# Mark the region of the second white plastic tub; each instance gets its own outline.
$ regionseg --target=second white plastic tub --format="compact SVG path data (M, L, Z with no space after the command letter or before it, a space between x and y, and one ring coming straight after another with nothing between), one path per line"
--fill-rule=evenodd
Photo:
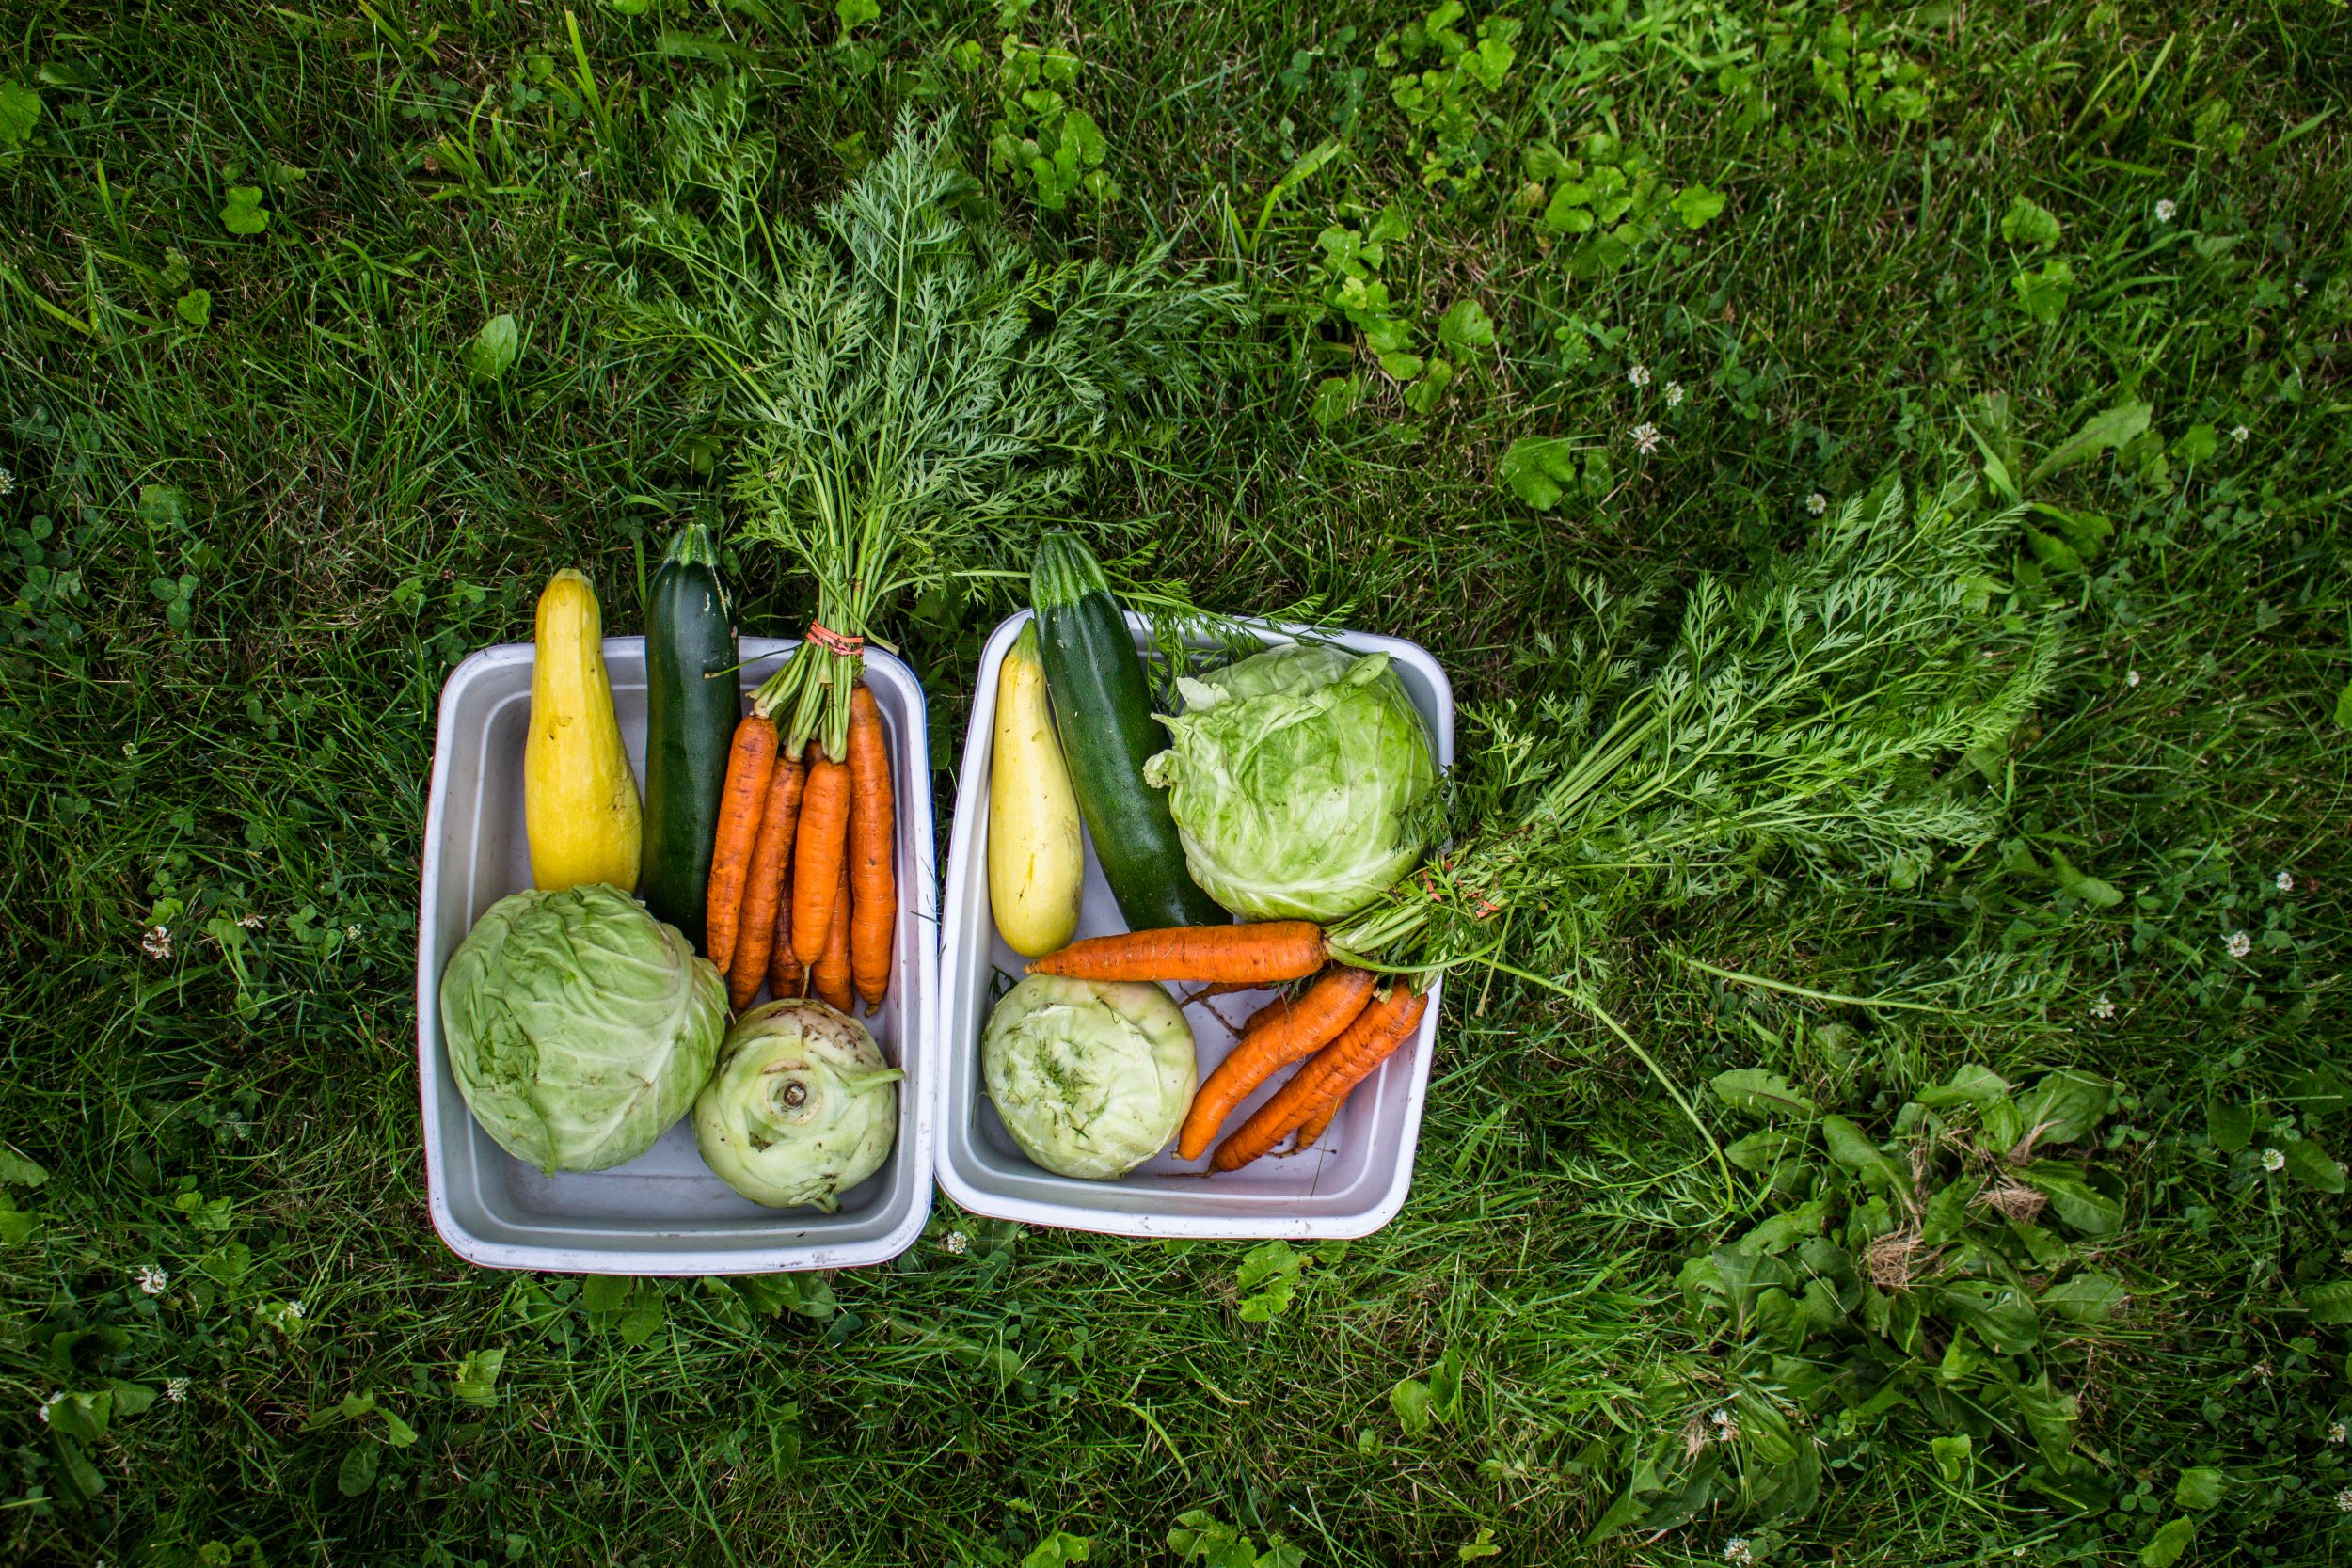
M1029 615L1025 611L999 625L984 648L965 740L943 905L940 1016L933 1069L938 1183L958 1203L979 1215L1071 1229L1147 1237L1344 1239L1375 1232L1397 1213L1408 1193L1442 994L1437 987L1418 1036L1356 1089L1327 1132L1309 1151L1268 1156L1237 1172L1206 1177L1206 1161L1184 1162L1170 1147L1121 1180L1097 1181L1060 1177L1031 1163L1013 1142L986 1097L979 1059L980 1035L995 997L1024 972L1024 962L996 933L987 885L988 809L996 694L1002 660ZM1365 633L1317 631L1245 622L1268 647L1311 636L1358 653L1386 652L1429 730L1441 768L1453 761L1453 702L1447 676L1425 649L1404 640ZM1232 1047L1238 1026L1269 994L1261 990L1214 998L1187 1006L1204 1078ZM1089 843L1081 936L1109 934L1127 929ZM1284 1073L1241 1104L1226 1125L1234 1128L1276 1090ZM1126 618L1140 648L1148 647L1152 623L1133 611Z

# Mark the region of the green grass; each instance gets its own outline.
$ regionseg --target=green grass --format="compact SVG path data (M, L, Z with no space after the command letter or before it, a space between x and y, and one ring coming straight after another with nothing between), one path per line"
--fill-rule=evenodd
M2350 679L2352 21L2329 4L1890 7L1840 47L1827 5L1531 5L1499 83L1435 189L1376 50L1413 8L1043 6L1018 28L1083 60L1067 93L1099 123L1123 199L1041 212L1036 181L984 167L1000 37L995 7L884 5L846 46L832 10L777 0L574 8L485 1L286 9L29 2L13 8L0 71L42 103L21 147L22 94L0 93L0 863L7 867L0 1244L0 1557L29 1562L1018 1562L1057 1528L1094 1539L1092 1562L1167 1562L1176 1516L1198 1507L1324 1563L1442 1561L1485 1538L1509 1561L1720 1562L1735 1535L1762 1561L2131 1561L2176 1514L2199 1520L2192 1561L2324 1562L2352 1558L2347 1338L2310 1292L2352 1274L2352 1213L2260 1162L2297 1073L2344 1057L2346 684ZM1948 1481L1913 1424L1816 1430L1828 1481L1809 1515L1772 1524L1722 1503L1670 1532L1576 1546L1625 1487L1618 1440L1655 1436L1654 1376L1708 1362L1672 1282L1681 1260L1733 1231L1696 1136L1608 1034L1547 993L1468 975L1449 997L1412 1200L1386 1231L1305 1265L1287 1314L1244 1321L1237 1244L1149 1244L996 1226L938 1205L930 1234L893 1267L834 1275L835 1314L756 1316L729 1286L670 1281L590 1308L576 1282L468 1270L426 1225L413 1063L414 886L437 687L470 648L522 636L547 572L584 564L628 633L640 553L677 513L720 503L708 420L605 331L601 269L631 199L651 188L663 105L731 58L812 200L882 143L898 103L956 109L986 193L1049 251L1126 255L1155 234L1253 288L1265 313L1214 416L1096 483L1082 507L1132 551L1117 570L1239 611L1299 603L1432 646L1470 705L1537 696L1578 578L1737 572L1804 536L1807 499L2003 459L2015 478L2100 409L2145 402L2157 434L2029 485L2027 497L2112 525L2085 562L2020 557L2009 609L2064 625L2060 683L2002 771L2010 837L1906 891L1793 886L1647 926L1610 954L1607 1003L1682 1085L1766 1066L1868 1121L1963 1062L2104 1070L2126 1088L2097 1159L2127 1204L2100 1258L2135 1299L2060 1354L2106 1497L2080 1513L2028 1486L1999 1443ZM1528 150L1603 131L1725 206L1595 271L1527 205ZM1377 271L1423 358L1448 306L1476 298L1497 331L1419 411L1328 302L1316 235L1396 204L1405 225ZM934 692L935 763L954 753L979 639L1009 601L985 593L892 622ZM1503 451L1533 436L1607 453L1538 514L1498 480ZM41 1402L113 1380L184 1390L65 1449ZM771 551L731 561L750 630L796 629L812 601ZM1950 1014L1823 1006L1674 965L1665 950L1820 992L1958 997ZM1407 1433L1390 1392L1452 1355L1459 1409ZM463 345L499 313L520 324L521 356L497 382L469 383ZM1267 190L1327 135L1353 150L1288 190L1257 230ZM2058 258L2073 286L2037 320L2011 279ZM503 1348L488 1403L455 1397L460 1359ZM393 1447L380 1415L305 1429L367 1392L417 1434ZM2219 1504L2174 1504L2183 1466L2223 1472ZM2352 1116L2310 1108L2299 1131L2344 1155ZM2262 1106L2248 1148L2208 1126L2208 1107ZM2046 247L2003 218L2023 197L2059 220ZM2030 988L2000 996L1965 976L2004 955ZM1361 402L1325 425L1317 389L1354 374ZM261 232L229 230L234 186L260 192Z

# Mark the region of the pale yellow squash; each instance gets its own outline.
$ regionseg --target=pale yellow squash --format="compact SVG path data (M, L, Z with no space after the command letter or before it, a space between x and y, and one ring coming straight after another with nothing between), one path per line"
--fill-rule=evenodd
M532 879L538 889L555 891L584 884L606 883L627 892L636 889L641 861L642 816L638 784L621 737L601 644L601 614L592 585L582 573L567 568L556 574L538 599L529 733L525 753L524 805Z
M1083 892L1084 861L1079 815L1069 771L1053 724L1034 619L1024 630L1001 665L993 730L988 845L991 902L999 931L1014 952L1034 958L1067 945L1076 932Z

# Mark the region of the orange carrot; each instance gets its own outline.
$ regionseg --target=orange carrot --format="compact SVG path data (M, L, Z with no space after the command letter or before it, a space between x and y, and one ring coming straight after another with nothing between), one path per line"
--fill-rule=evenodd
M868 688L861 684L852 690L847 746L850 781L849 866L851 894L850 941L851 969L858 992L869 1006L879 1006L888 984L897 921L895 879L895 807L889 755L877 703Z
M824 947L812 971L812 982L819 997L838 1010L849 1014L854 1003L849 937L852 917L850 879L846 862L836 870L836 894L831 926Z
M1328 1103L1335 1102L1367 1076L1417 1029L1428 1000L1400 981L1388 996L1371 1003L1339 1037L1305 1064L1281 1089L1216 1150L1210 1164L1214 1171L1233 1171L1263 1155Z
M731 1007L740 1012L757 993L769 971L775 932L777 909L794 840L804 775L801 762L786 754L773 767L741 898L736 950L728 974Z
M1179 1156L1189 1161L1205 1153L1232 1110L1281 1068L1307 1057L1337 1037L1367 1005L1374 988L1374 975L1362 970L1336 966L1328 970L1296 1002L1278 998L1251 1019L1235 1046L1198 1089L1184 1123L1179 1141Z
M778 747L776 728L770 719L755 712L743 718L734 731L724 780L706 905L707 956L723 974L730 973L738 940L741 901Z
M826 756L820 745L811 745L795 851L793 948L799 962L813 967L824 952L832 928L833 908L844 865L849 813L850 778L845 766Z
M1324 1134L1347 1098L1343 1093L1327 1101L1321 1110L1315 1113L1297 1130L1290 1152L1294 1154L1306 1151Z
M768 976L771 997L779 999L804 995L806 972L795 955L792 944L793 904L791 892L793 884L791 869L787 863L780 883L780 895L773 924L773 937Z
M1308 921L1287 920L1229 926L1174 927L1081 940L1029 965L1028 972L1102 981L1200 981L1261 985L1306 977L1323 966L1326 956L1321 927Z

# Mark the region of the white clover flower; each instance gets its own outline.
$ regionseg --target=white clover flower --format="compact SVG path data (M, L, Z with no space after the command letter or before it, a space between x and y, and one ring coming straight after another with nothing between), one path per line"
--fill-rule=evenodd
M1735 1564L1748 1564L1754 1561L1753 1550L1744 1537L1732 1537L1725 1544L1723 1554L1725 1560Z
M2102 993L2091 1005L2090 1010L2094 1017L2103 1020L2112 1019L2116 1014L2117 1008L2110 996Z
M238 926L249 929L260 929L264 924L264 917L257 912L248 912L238 919Z
M2274 877L2274 887L2281 894L2291 894L2295 889L2295 879L2291 871L2281 869Z
M2239 445L2245 444L2250 436L2250 430L2244 423L2233 427L2230 433L2233 442Z
M355 942L360 939L361 933L361 928L357 923L345 925L344 934L347 941Z
M1678 407L1685 400L1685 390L1679 382L1668 382L1663 389L1664 401L1669 408Z
M4 467L0 467L0 498L11 494L15 486L14 477L11 471Z
M2141 682L2141 676L2139 672L2135 668L2127 670L2125 679L2126 687L2136 689Z
M258 1319L291 1340L297 1337L303 1330L304 1307L299 1298L278 1302L257 1304L252 1310Z
M142 937L141 949L147 957L158 960L168 960L172 956L173 949L171 935L167 927L159 925L147 930Z
M2340 1511L2352 1513L2352 1485L2339 1491L2335 1500Z
M135 1271L135 1282L140 1290L151 1296L161 1295L167 1287L169 1277L167 1270L159 1265L150 1264L142 1266Z
M952 1230L943 1235L941 1243L947 1252L956 1255L962 1255L968 1250L969 1240L965 1233L959 1230Z
M2269 1362L2265 1359L2256 1363L2250 1370L2250 1374L2266 1385L2272 1380L2274 1374Z
M2226 941L2226 950L2232 958L2244 958L2251 952L2252 940L2247 932L2242 929L2231 934Z
M165 1386L165 1394L167 1400L175 1403L184 1402L189 1388L189 1379L183 1376L169 1378Z
M2331 1444L2342 1445L2347 1442L2347 1426L2345 1421L2338 1420L2331 1423L2327 1432L2327 1440Z
M2159 223L2168 223L2173 221L2178 210L2175 202L2169 198L2159 198L2154 205L2154 215Z
M1828 498L1822 492L1816 490L1808 495L1804 503L1806 509L1812 515L1819 516L1824 515L1829 505Z
M1631 429L1629 434L1641 455L1653 454L1662 443L1664 438L1654 423L1645 422Z
M2276 1148L2265 1148L2261 1153L2261 1163L2265 1171L2275 1173L2284 1169L2286 1158L2282 1151Z
M1629 384L1636 388L1645 388L1651 384L1652 375L1648 367L1637 363L1630 367L1627 372Z

